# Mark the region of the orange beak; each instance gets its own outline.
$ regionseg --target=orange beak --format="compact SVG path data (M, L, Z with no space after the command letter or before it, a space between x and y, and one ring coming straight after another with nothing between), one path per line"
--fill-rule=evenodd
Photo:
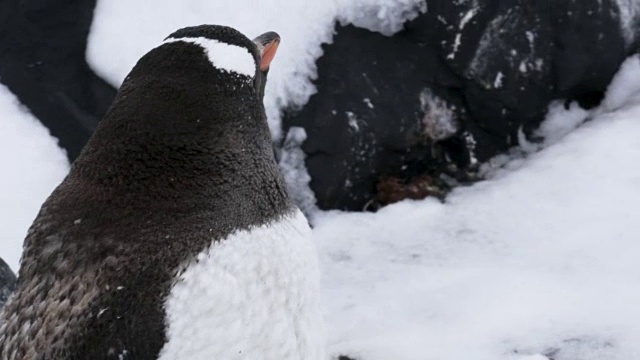
M275 32L271 31L263 34L257 37L253 40L260 52L260 70L265 73L269 68L270 64L274 57L277 51L280 41L280 36Z
M275 56L277 50L279 45L280 39L276 38L270 42L264 45L263 50L262 48L261 54L260 67L261 71L266 71L269 67L271 62Z

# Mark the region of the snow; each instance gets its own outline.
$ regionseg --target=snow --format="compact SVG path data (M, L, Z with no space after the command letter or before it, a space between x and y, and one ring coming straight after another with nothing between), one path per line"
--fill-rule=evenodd
M325 344L319 302L319 273L317 253L311 241L311 233L306 218L298 209L276 221L259 227L233 233L221 241L215 241L192 262L184 266L177 276L179 280L172 288L165 305L168 326L167 341L160 354L160 360L187 359L193 360L224 359L251 359L316 360L324 359Z
M479 9L479 7L473 7L466 13L460 21L459 26L459 30L462 31L466 25L477 13Z
M43 201L67 173L69 165L64 151L59 148L55 139L51 137L47 129L24 108L17 99L4 85L0 85L0 147L2 155L0 159L0 168L3 174L0 179L0 218L4 219L0 225L0 255L14 271L17 271L23 243L28 228L38 212Z
M444 100L435 95L430 89L425 89L419 94L422 112L423 111L424 115L422 119L422 123L424 130L424 134L430 139L437 141L443 140L449 138L459 130L460 126L457 121L454 111L455 107L449 104Z
M502 87L503 85L504 74L502 72L498 72L494 81L493 87L497 89Z
M614 2L618 5L619 11L620 25L627 44L628 45L632 44L636 39L637 35L634 29L636 27L636 23L640 18L640 3L636 0L617 0Z
M257 65L253 56L247 48L228 44L215 40L202 37L196 38L172 38L165 40L163 44L178 42L186 42L195 44L201 47L206 53L212 65L221 70L247 76L253 78L256 72Z
M607 90L608 96L605 98L601 107L601 111L612 111L620 109L629 102L635 102L639 101L640 93L640 72L634 71L636 68L640 67L640 56L636 55L629 58L621 65L621 69L614 77Z
M610 86L602 106L589 112L575 104L551 103L548 117L537 133L546 139L540 144L530 144L495 159L484 167L488 180L456 190L442 203L433 199L400 202L373 213L320 212L313 205L313 195L304 192L310 179L303 175L303 152L286 151L280 161L295 197L311 215L323 278L322 297L328 330L328 352L332 355L344 354L360 360L412 359L472 360L627 360L640 358L640 247L640 137L640 60L634 56L626 62ZM278 134L281 107L304 104L315 89L311 83L316 71L314 62L321 54L320 44L331 40L334 21L350 22L389 34L399 29L401 22L426 9L422 2L410 0L349 0L281 2L277 0L224 2L159 0L152 2L131 2L124 0L100 0L97 7L87 55L92 67L117 86L140 56L178 28L210 22L234 27L251 37L272 30L281 34L282 42L270 72L265 101L272 130ZM22 240L41 203L69 168L65 158L46 131L18 105L14 97L0 88L0 113L9 121L0 121L3 151L0 208L2 218L0 252L15 270ZM288 137L292 150L306 137L299 128ZM630 9L622 20L634 18Z
M330 352L367 360L390 359L486 359L555 360L640 359L640 307L640 265L637 260L640 255L640 167L633 165L640 162L640 94L637 83L627 80L640 76L640 62L635 57L628 60L610 87L605 104L617 104L617 110L610 112L600 108L590 114L574 105L568 111L555 108L540 132L552 134L552 128L562 134L551 139L543 150L515 160L495 170L491 179L453 192L444 204L435 200L407 201L384 208L377 213L319 212L313 215L314 237L320 248ZM561 116L570 120L567 128L558 127ZM567 129L591 119L567 135Z
M590 114L589 112L583 109L575 102L570 103L567 109L563 101L555 101L550 104L547 115L545 120L536 131L536 135L543 137L546 141L543 145L547 146L558 141L582 124Z
M363 101L370 109L374 109L375 108L373 104L369 98L363 98Z
M521 73L526 74L527 72L527 68L526 63L525 61L521 61L519 66L519 70Z
M464 29L468 22L472 20L478 12L479 8L475 3L474 6L460 19L458 27L458 32L456 35L451 53L447 55L447 59L454 59L457 53L462 42L462 33ZM445 24L446 26L446 21Z
M457 33L455 38L453 47L452 52L447 55L447 59L451 59L451 60L455 59L456 53L457 53L459 48L462 43L461 42L462 33Z
M300 127L291 127L288 132L284 141L279 163L281 169L290 194L293 202L307 215L317 210L315 196L309 185L311 178L307 171L304 163L306 156L301 146L307 137L305 129Z

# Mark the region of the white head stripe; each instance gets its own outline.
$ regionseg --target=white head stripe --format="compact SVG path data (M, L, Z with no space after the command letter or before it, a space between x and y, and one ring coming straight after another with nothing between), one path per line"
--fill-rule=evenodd
M164 41L164 43L181 42L186 42L196 44L204 49L211 63L217 68L222 70L252 77L255 75L256 67L255 61L253 56L248 49L240 46L232 45L215 40L202 37L196 38L170 38Z

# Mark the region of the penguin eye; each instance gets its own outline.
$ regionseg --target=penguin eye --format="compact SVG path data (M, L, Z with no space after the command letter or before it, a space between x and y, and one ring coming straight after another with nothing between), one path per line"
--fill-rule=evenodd
M183 42L194 44L202 48L207 56L213 67L228 72L250 77L253 78L256 72L256 65L255 60L250 50L244 47L225 43L220 41L203 37L195 38L170 38L165 40L164 43Z

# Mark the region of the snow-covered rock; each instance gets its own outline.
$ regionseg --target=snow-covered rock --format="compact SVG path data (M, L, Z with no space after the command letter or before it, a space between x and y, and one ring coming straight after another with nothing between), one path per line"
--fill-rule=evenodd
M285 126L304 127L308 138L302 146L306 154L306 163L311 179L310 184L320 208L358 210L379 198L376 190L382 178L391 176L409 183L426 172L436 178L443 174L460 182L473 180L478 163L483 162L530 138L545 116L549 103L554 100L576 101L585 109L598 104L606 87L627 55L636 51L638 47L633 35L638 29L636 5L607 0L521 2L517 1L470 0L466 1L427 1L426 12L405 23L402 30L389 37L352 26L338 26L332 43L323 47L324 54L318 61L318 78L313 82L318 90L301 110L293 108L284 119Z
M0 3L0 83L6 85L57 138L72 160L76 157L92 133L98 121L104 114L115 95L115 90L103 80L94 74L85 61L86 38L91 24L95 0L79 1L55 0L7 0ZM103 54L104 58L110 58L110 54Z

